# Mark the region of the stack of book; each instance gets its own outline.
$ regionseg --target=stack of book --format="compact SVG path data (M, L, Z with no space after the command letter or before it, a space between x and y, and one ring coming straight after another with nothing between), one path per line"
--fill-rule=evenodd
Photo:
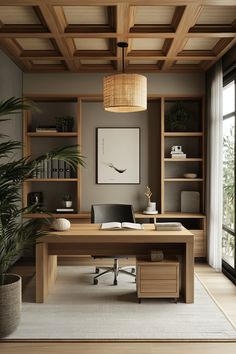
M174 158L178 158L176 159L181 158L186 158L186 154L182 152L183 151L177 152L171 151L171 157Z
M36 132L41 133L50 133L57 132L57 130L55 126L40 126L36 127Z
M67 179L71 178L75 178L76 176L75 172L74 172L69 164L65 162L60 160L50 159L51 160L47 160L41 161L36 174L35 174L34 178L38 178L49 179L51 178L56 179L54 178L62 179L66 178Z

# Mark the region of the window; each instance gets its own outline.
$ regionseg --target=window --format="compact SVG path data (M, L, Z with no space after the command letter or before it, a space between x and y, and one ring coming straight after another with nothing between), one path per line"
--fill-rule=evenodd
M223 90L223 219L222 242L222 252L223 270L230 278L236 282L236 256L235 243L236 235L235 218L236 212L235 203L236 199L235 194L236 189L235 186L235 150L236 146L235 141L236 141L235 130L235 103L236 99L235 86L235 79L231 75L231 79L226 81Z

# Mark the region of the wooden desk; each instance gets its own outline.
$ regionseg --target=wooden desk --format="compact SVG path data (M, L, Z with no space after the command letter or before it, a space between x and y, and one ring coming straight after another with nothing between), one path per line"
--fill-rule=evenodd
M194 302L194 256L193 252L194 238L192 233L183 227L182 231L155 231L153 224L144 224L144 230L116 230L108 231L100 230L100 225L92 224L73 224L70 230L61 232L53 231L37 240L36 249L36 302L40 303L44 302L52 286L56 279L57 269L57 255L112 255L116 254L123 255L144 256L150 254L151 249L160 248L172 254L181 254L183 259L182 264L182 292L186 303L190 303Z

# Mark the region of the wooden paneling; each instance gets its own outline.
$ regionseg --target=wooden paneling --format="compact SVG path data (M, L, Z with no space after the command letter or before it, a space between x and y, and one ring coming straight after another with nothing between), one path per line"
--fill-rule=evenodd
M198 0L194 1L186 0L149 0L145 2L141 0L125 0L121 2L115 0L99 2L92 0L8 0L1 0L0 7L0 48L6 52L25 72L55 72L59 71L84 72L119 72L121 68L121 50L116 48L116 42L121 41L128 41L127 53L134 61L125 60L125 67L130 72L191 72L207 70L213 64L236 43L236 7L235 0ZM50 61L52 56L60 56L61 63L43 61L39 63L40 57ZM98 63L102 56L113 56L113 62ZM183 63L179 60L183 57L189 62ZM90 62L85 64L82 60L86 57Z

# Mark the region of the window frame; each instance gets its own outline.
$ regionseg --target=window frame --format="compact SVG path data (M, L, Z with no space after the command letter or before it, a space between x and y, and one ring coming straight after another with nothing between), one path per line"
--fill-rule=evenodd
M233 236L235 241L234 254L234 268L228 263L224 260L222 255L222 271L235 285L236 283L236 70L233 70L230 74L225 77L224 78L223 84L223 88L227 86L229 84L234 81L235 89L235 93L234 97L235 103L234 111L231 112L222 116L222 120L228 119L234 117L235 128L234 147L235 151L234 172L234 183L235 189L234 194L235 192L234 199L235 203L234 214L234 230L232 230L222 223L222 230L226 231L229 235Z

